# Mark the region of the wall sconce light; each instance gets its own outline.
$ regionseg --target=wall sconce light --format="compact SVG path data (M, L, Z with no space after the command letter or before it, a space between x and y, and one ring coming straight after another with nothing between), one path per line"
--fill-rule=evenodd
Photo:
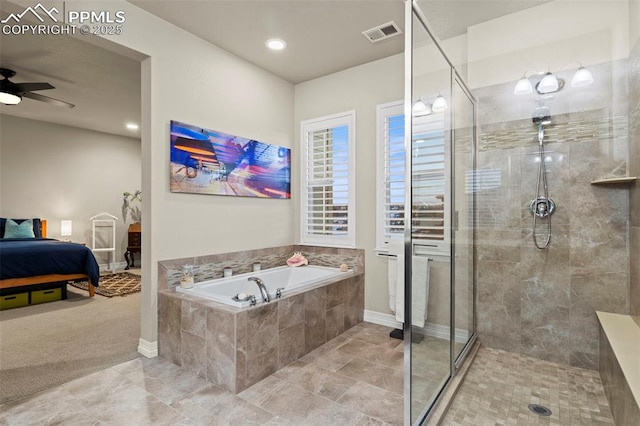
M434 113L430 104L426 103L420 98L420 99L413 104L412 109L412 115L415 117L425 116Z
M571 87L582 87L587 86L593 83L594 79L592 74L586 67L580 66L574 75L571 81Z
M516 95L524 95L532 93L533 89L533 86L530 80L526 77L526 73L525 73L522 78L518 81L514 89L513 93Z
M558 80L551 72L547 72L539 83L536 85L536 89L539 93L544 94L551 93L555 92L559 90L559 84Z
M545 73L533 73L532 76L537 75L544 75L535 86L536 91L539 95L554 93L560 91L565 86L565 81L556 77L554 74L549 71ZM572 77L571 84L572 87L584 87L592 84L594 80L591 72L586 68L581 65L579 67ZM514 95L526 95L533 92L533 85L529 76L528 78L526 72L516 84L513 91Z
M61 226L60 235L64 237L68 237L72 235L72 220L62 220L61 222Z
M442 112L447 109L448 105L444 97L440 94L439 94L437 98L435 100L432 106L432 110L437 113Z
M440 93L432 103L425 102L421 96L412 106L412 114L414 117L418 117L430 115L434 113L440 113L446 110L448 106L446 100Z

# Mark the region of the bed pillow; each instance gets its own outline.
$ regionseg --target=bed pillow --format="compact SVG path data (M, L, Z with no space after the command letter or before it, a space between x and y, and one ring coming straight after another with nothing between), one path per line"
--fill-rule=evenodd
M33 232L36 238L42 238L41 229L41 221L38 217L33 219L31 219L33 224ZM0 218L0 238L4 237L7 218ZM13 219L13 221L19 224L25 221L27 219Z
M33 220L29 219L25 220L20 223L18 223L11 219L7 219L5 226L4 238L36 238L33 229Z

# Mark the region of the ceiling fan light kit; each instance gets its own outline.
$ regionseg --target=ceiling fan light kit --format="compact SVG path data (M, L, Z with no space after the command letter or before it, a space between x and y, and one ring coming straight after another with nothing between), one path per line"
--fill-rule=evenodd
M16 75L15 71L5 68L0 68L0 74L3 78L0 82L0 103L7 105L15 105L20 103L23 97L55 105L70 108L74 108L73 104L32 92L36 91L54 89L55 87L48 83L42 82L20 83L15 83L9 80L11 78Z

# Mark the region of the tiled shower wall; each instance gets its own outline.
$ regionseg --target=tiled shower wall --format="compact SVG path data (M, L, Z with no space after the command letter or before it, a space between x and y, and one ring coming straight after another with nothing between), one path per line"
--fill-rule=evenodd
M546 128L545 143L550 197L555 201L557 209L552 218L553 235L550 247L544 251L536 249L532 240L532 218L527 207L535 194L537 174L537 129L529 118L491 124L480 124L478 166L486 180L480 183L478 197L477 268L477 328L482 344L555 362L593 369L598 367L598 327L595 310L617 313L627 313L628 275L627 226L629 215L629 192L626 186L605 187L590 185L592 180L613 174L624 175L626 171L628 138L628 115L604 109L553 115L553 124ZM505 107L494 104L514 102L505 96L496 96L491 87L475 91L481 109L494 110Z
M631 52L629 63L629 131L630 153L629 172L630 176L640 177L640 40ZM640 182L636 181L631 187L630 194L630 259L632 259L630 266L630 313L640 327Z

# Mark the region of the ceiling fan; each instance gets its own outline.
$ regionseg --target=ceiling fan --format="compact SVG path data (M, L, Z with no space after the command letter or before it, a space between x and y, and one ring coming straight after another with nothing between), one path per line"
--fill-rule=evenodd
M14 83L8 79L15 76L16 72L10 69L4 68L0 68L0 75L5 78L0 81L0 103L8 105L14 105L20 103L23 97L48 103L53 105L72 108L76 105L32 92L43 90L54 89L55 87L48 83L42 82L20 83Z

